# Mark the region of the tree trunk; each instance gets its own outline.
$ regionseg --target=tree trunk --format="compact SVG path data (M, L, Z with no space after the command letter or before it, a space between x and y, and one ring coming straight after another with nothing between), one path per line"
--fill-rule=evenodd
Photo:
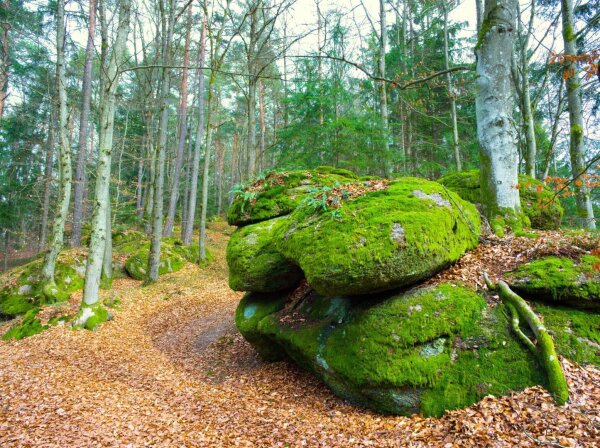
M88 121L90 109L91 90L92 65L94 53L94 40L96 21L96 5L95 0L89 0L89 13L88 34L85 58L82 86L82 102L80 120L78 150L75 174L74 185L73 226L73 231L71 241L72 246L77 247L81 245L82 220L85 183L85 167L86 151L89 133L88 126Z
M51 101L51 114L48 135L47 149L46 150L44 168L44 187L42 207L42 216L40 238L39 251L43 251L46 250L47 242L48 222L52 182L52 176L53 160L55 148L55 130L56 116L54 101Z
M475 0L476 14L476 19L477 33L478 35L481 30L483 19L483 6L482 1L484 0Z
M515 28L515 0L485 0L485 19L480 32L476 48L477 58L478 89L476 100L477 133L480 145L482 202L486 216L491 220L498 215L518 215L520 211L520 203L518 187L518 155L513 127L511 121L513 100L511 78L511 62Z
M82 305L81 310L75 321L75 326L85 326L89 318L95 315L100 307L98 303L98 293L103 271L103 265L107 264L106 258L110 256L109 265L112 260L112 251L110 223L110 198L109 193L115 110L116 106L116 95L120 74L119 69L125 57L127 38L129 31L130 13L131 7L130 0L120 0L119 5L118 25L116 37L104 76L106 77L101 84L105 87L101 94L98 157L96 173L95 196L95 204L92 220L92 229L89 252L87 262ZM110 268L105 268L105 275L111 276Z
M162 38L162 64L160 100L159 138L157 152L156 169L154 187L154 199L152 219L152 223L151 246L149 254L148 267L149 281L157 281L159 277L159 271L163 217L163 198L168 122L169 69L171 43L174 25L174 17L175 1L169 0L169 9L167 18L167 13L164 9L164 2L161 0L159 4L161 8Z
M592 229L596 228L592 203L589 190L585 182L576 182L585 171L583 131L583 111L581 95L581 89L574 62L565 62L567 94L567 104L569 112L570 128L570 156L572 177L575 181L575 195L578 215L585 228ZM565 55L577 55L576 34L574 29L573 6L572 0L561 0L564 48Z
M204 117L204 92L205 88L204 75L204 70L200 69L198 72L198 120L196 132L196 138L193 156L190 189L190 195L188 205L187 221L184 230L183 241L184 245L189 246L192 240L196 209L199 168L203 140L205 128ZM206 15L203 19L198 60L198 67L203 67L205 62L206 46L206 30L207 22Z
M212 112L212 102L214 85L216 78L213 70L211 72L208 90L207 115L206 126L207 124L206 143L204 161L204 166L202 184L202 203L200 227L199 246L199 252L200 262L206 261L206 225L208 201L208 187L209 179L210 157L212 142L212 128L211 124Z
M144 162L142 157L140 156L138 163L138 167L136 187L136 216L140 221L143 217L143 211L144 213L143 204L143 188L144 166ZM144 151L146 146L146 134L143 135L142 142L142 151Z
M253 77L248 81L248 97L247 102L248 126L247 133L248 166L247 173L248 178L253 178L256 174L256 119L255 115L256 111L256 101L257 79Z
M60 165L60 190L50 243L50 248L45 258L42 273L44 279L50 283L54 282L55 265L58 254L62 247L64 238L64 231L70 202L72 177L71 160L71 151L69 138L67 102L65 64L65 19L64 0L58 0L57 5L57 82L59 121L59 143Z
M9 41L10 21L6 17L10 17L9 10L9 0L4 0L2 4L3 16L5 19L2 22L2 33L0 53L0 126L3 117L4 107L8 92L9 68Z
M175 163L173 170L168 209L167 216L163 233L163 236L172 236L174 224L176 208L179 196L181 172L185 148L187 125L187 95L189 54L190 38L192 19L192 8L189 6L187 26L184 49L184 59L181 86L180 126L179 133L179 138Z
M379 94L380 114L383 131L383 153L382 155L384 159L383 167L385 176L388 176L392 173L388 162L388 156L387 152L389 148L388 145L388 111L387 100L386 81L379 81ZM379 76L384 79L386 75L386 61L387 29L385 5L385 0L379 0L380 12L380 28L379 45L378 66Z
M455 96L453 91L451 74L448 71L447 76L447 87L448 97L450 101L452 128L452 138L453 152L457 170L462 171L462 167L459 146L457 120ZM448 25L448 11L447 6L444 2L443 6L444 20L444 45L445 69L449 70Z
M258 84L259 106L259 126L260 130L259 143L259 155L260 153L259 163L260 171L264 170L265 166L264 162L265 160L265 154L266 148L265 144L266 132L265 107L264 98L264 91L262 83L259 78Z

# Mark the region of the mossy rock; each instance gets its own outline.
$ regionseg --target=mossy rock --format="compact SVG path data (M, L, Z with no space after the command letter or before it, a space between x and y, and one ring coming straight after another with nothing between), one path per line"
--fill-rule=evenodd
M242 226L263 221L291 213L313 190L325 186L332 186L358 182L358 176L347 170L328 167L320 167L314 170L308 170L273 172L253 179L236 191L227 214L227 220L230 225Z
M407 293L386 293L363 300L345 296L326 297L312 291L303 295L299 301L293 299L294 295L247 295L236 310L236 323L241 332L258 351L278 359L281 349L292 359L324 381L337 395L354 403L385 413L405 415L415 413L438 416L447 410L465 407L489 394L500 395L538 384L544 385L546 380L533 355L510 334L506 310L502 305L489 309L484 299L468 288L447 284L436 287L420 288Z
M288 289L296 285L303 276L301 271L297 266L290 262L276 249L273 235L278 226L287 226L288 217L284 216L239 228L232 235L227 247L227 260L229 268L229 285L231 289L239 291L272 292Z
M3 340L11 340L9 339L19 340L42 332L50 326L46 325L42 325L40 319L36 318L39 308L32 308L26 312L21 321L17 324L12 326L2 337Z
M149 240L147 236L141 232L133 230L123 230L121 231L113 231L112 236L113 251L120 253L132 253L139 249L140 245L147 244Z
M438 183L416 178L402 178L389 183L386 189L368 192L354 199L343 201L340 207L330 211L319 211L307 205L303 205L289 215L290 223L288 227L281 226L277 228L275 237L277 249L287 258L302 269L309 284L320 293L326 295L342 294L346 295L369 294L415 283L431 276L458 259L468 250L477 246L480 232L480 217L474 205L463 200L454 193L445 191Z
M578 363L593 364L600 367L600 312L587 310L574 309L569 307L555 306L537 303L534 308L543 318L544 324L552 333L557 353Z
M174 238L164 238L161 243L161 252L159 268L159 275L163 275L176 272L183 268L186 262L199 263L199 249L197 245L184 246L180 239ZM125 270L129 276L137 280L146 280L148 275L148 261L151 243L147 242L138 247L136 251L125 261ZM213 258L211 253L207 250L207 262L210 262Z
M600 310L600 257L592 255L584 255L578 260L574 260L564 257L545 257L519 266L507 275L507 281L513 290L527 299L548 301L574 307Z
M564 211L559 200L551 189L538 180L525 175L519 175L519 189L522 211L529 220L532 228L543 230L554 230L559 229ZM476 204L481 203L480 170L469 170L471 171L454 172L447 174L437 181L455 192L463 199Z
M54 282L47 282L41 278L43 259L38 259L17 268L6 274L4 278L9 285L0 291L0 316L14 316L24 314L31 310L44 305L66 301L72 292L79 290L83 288L85 273L85 258L74 251L66 251L59 254L55 267Z

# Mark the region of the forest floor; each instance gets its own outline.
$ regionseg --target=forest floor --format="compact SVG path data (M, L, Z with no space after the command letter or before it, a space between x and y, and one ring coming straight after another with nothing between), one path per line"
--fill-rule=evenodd
M189 263L182 271L162 277L158 283L145 287L130 279L115 280L113 289L104 295L123 299L120 308L112 311L115 319L102 325L97 332L77 331L58 326L22 341L0 342L0 447L33 446L37 447L148 446L164 447L269 446L412 446L427 447L482 446L499 447L530 446L557 446L600 447L600 371L590 366L584 367L562 360L572 393L569 404L558 408L544 389L537 387L502 398L489 397L464 410L450 412L440 419L418 417L384 417L341 401L312 376L288 362L264 363L235 330L232 316L241 295L228 289L224 254L230 228L214 225L209 237L215 261L203 270ZM468 277L479 268L468 259L447 274L452 278ZM497 245L482 245L481 252L498 261ZM70 307L76 308L81 294L72 295Z

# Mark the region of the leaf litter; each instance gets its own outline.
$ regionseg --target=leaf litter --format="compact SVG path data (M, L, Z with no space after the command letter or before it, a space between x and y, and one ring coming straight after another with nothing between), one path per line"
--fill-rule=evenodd
M115 319L102 325L98 332L72 331L61 325L21 341L0 342L0 447L92 447L96 446L155 447L453 447L600 447L600 371L592 366L580 366L565 359L561 361L571 389L570 403L558 408L544 389L537 386L502 398L488 397L467 409L448 412L441 418L382 416L340 400L310 374L287 362L264 363L233 327L233 313L241 295L228 289L224 251L231 229L216 223L209 235L215 262L202 269L190 264L179 272L162 277L156 284L144 287L132 279L115 280L112 294L122 299L122 306L111 311ZM543 232L538 239L518 238L489 241L431 281L462 281L478 286L481 269L485 268L495 277L514 264L545 254L560 253L575 257L579 251L592 251L594 242L578 236L568 237L556 232ZM73 295L68 307L76 309L81 293Z

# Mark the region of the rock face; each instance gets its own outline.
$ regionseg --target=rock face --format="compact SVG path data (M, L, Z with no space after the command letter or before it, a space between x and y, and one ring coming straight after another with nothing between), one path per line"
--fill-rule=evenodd
M358 182L358 176L348 170L338 169L330 167L320 167L314 170L275 172L269 174L262 178L258 178L239 188L234 197L233 201L228 210L228 223L232 225L241 226L266 220L288 214L294 210L305 198L319 188Z
M532 229L553 230L559 228L564 211L558 199L554 196L554 192L540 181L525 175L519 175L519 191L522 210L530 221ZM453 172L441 178L437 181L459 195L462 199L476 204L481 202L480 175L479 169L461 172Z
M521 265L516 269L508 274L508 282L513 290L525 297L534 300L542 300L559 303L568 306L579 308L600 310L600 257L592 255L584 255L577 261L568 258L548 257L540 259Z
M407 293L389 293L365 300L344 296L326 297L309 288L292 294L269 295L250 293L241 301L236 312L236 324L247 340L266 358L272 360L287 356L319 377L340 396L352 402L386 413L440 415L446 410L467 406L488 394L502 394L537 384L544 384L544 378L531 354L509 334L507 319L501 307L488 309L484 300L470 289L444 284L434 288L420 288Z
M289 261L276 249L273 235L278 227L283 226L287 228L289 219L285 216L238 228L232 235L227 250L227 260L229 268L229 284L232 289L240 291L271 292L289 289L295 286L303 276L301 271L296 265Z
M307 206L297 208L289 217L289 228L279 227L275 233L276 246L285 257L299 266L306 276L308 283L320 293L327 295L346 295L369 294L411 284L429 277L456 260L466 251L477 246L480 232L479 214L473 205L460 199L456 194L444 191L439 184L421 179L403 178L389 183L385 189L368 191L354 199L342 202L342 206L329 212L316 212L314 208Z

